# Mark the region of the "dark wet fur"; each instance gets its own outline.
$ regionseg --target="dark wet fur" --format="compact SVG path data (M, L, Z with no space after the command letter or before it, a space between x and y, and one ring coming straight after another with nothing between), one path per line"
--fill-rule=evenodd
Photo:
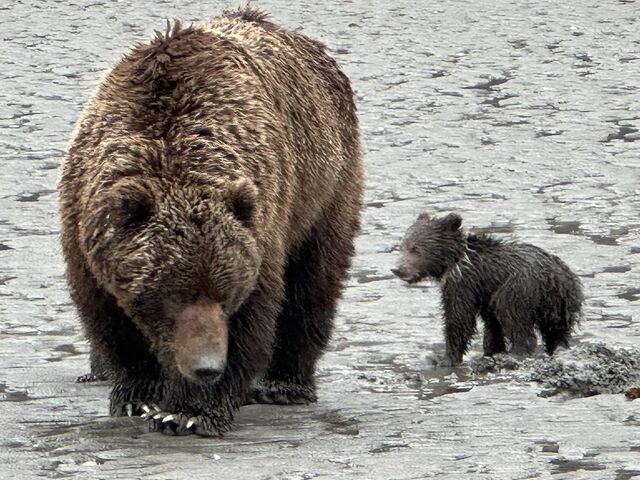
M447 355L450 364L460 363L476 330L476 318L479 314L485 323L484 354L488 356L507 351L507 339L511 344L511 353L530 354L536 347L535 328L541 332L547 354L552 354L558 345L567 346L572 329L579 320L583 298L582 287L579 279L560 258L530 244L502 241L489 235L465 234L461 228L462 218L454 214L441 218L431 219L423 213L407 232L401 248L402 256L400 267L393 272L408 282L416 282L428 277L441 281Z

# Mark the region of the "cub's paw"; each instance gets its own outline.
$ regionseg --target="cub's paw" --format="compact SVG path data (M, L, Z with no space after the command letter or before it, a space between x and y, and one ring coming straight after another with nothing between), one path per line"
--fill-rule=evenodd
M304 405L317 402L317 397L315 392L315 388L303 384L280 381L265 381L253 387L248 394L246 404L275 404L279 405L300 404Z
M232 426L231 420L222 417L203 415L193 415L183 412L176 412L160 411L153 409L143 416L149 423L149 432L159 432L167 435L178 436L193 434L206 437L220 437L226 432L230 430Z

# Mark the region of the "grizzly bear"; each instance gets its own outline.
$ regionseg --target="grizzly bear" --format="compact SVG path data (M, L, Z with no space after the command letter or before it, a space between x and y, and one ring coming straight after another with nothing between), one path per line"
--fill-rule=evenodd
M450 214L442 218L431 218L424 212L408 230L401 244L401 256L398 268L391 270L395 275L409 283L415 283L427 277L437 280L441 286L446 344L446 358L443 365L455 365L460 363L476 330L476 318L479 313L484 322L484 355L489 356L507 351L505 339L509 340L512 354L531 354L537 345L535 327L539 328L547 353L551 356L558 345L568 346L568 339L581 314L583 295L580 280L560 258L530 244L504 241L488 235L466 234L461 227L462 219L458 214Z
M70 290L92 350L92 359L114 383L110 398L110 412L113 416L140 414L151 421L151 429L169 434L220 435L231 428L234 411L246 401L283 404L316 402L315 366L330 337L337 302L352 257L362 201L363 177L358 125L351 84L321 43L270 22L263 13L247 7L185 28L178 21L147 43L135 46L104 76L77 123L59 182L62 245Z

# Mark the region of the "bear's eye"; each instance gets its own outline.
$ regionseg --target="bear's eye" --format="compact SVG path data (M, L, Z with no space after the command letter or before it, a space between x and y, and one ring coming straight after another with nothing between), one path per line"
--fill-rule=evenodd
M138 226L145 222L151 215L151 206L145 202L132 199L124 199L120 205L118 218L119 222L122 227L133 227Z

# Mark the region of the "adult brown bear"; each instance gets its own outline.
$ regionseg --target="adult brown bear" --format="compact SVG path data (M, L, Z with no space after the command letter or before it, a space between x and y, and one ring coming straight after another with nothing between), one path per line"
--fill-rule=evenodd
M95 358L114 378L110 409L111 415L146 414L153 429L173 434L219 435L231 427L234 410L247 400L265 403L303 403L315 401L314 367L330 337L336 305L353 251L353 239L359 227L363 179L357 119L350 83L319 42L266 21L264 13L245 8L184 29L178 22L148 43L135 46L106 74L79 120L64 165L60 185L61 234L69 284Z

